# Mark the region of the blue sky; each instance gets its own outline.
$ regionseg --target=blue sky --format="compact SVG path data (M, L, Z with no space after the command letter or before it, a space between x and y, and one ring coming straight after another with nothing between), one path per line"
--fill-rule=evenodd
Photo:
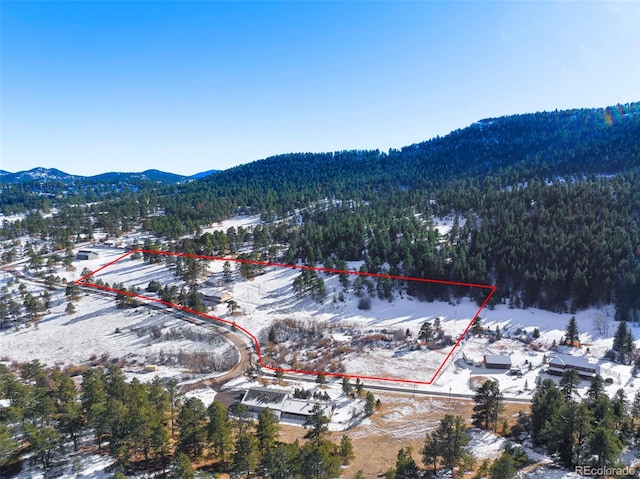
M330 2L94 1L1 1L0 6L0 149L0 169L17 171L39 166L57 168L72 174L90 175L110 171L140 171L152 168L188 175L211 169L222 169L281 153L379 148L384 151L441 136L483 118L547 110L603 106L640 100L640 2L514 1Z

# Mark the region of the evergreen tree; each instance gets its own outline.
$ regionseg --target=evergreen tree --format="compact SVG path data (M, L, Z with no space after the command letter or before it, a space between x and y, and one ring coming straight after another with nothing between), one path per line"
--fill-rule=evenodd
M170 433L170 437L175 437L175 425L177 413L180 403L180 398L184 393L178 383L176 379L171 379L165 383L165 389L167 393L169 406Z
M365 401L364 412L366 416L370 416L373 414L376 403L375 397L371 391L368 391L366 395Z
M482 325L482 321L481 317L478 316L474 322L472 327L473 333L474 331L475 336L479 336L481 334L483 326Z
M178 479L194 479L195 475L189 456L180 451L176 456L172 464L171 471L171 477Z
M355 457L353 449L353 444L350 437L344 434L341 439L339 450L340 452L340 456L342 460L342 465L348 465Z
M574 393L577 389L581 381L579 373L574 369L566 369L563 373L560 382L560 387L564 395L566 400L571 400Z
M496 431L498 426L500 412L503 410L504 397L500 391L498 381L487 380L479 389L474 397L474 404L472 419L472 424L476 427Z
M586 463L589 457L589 443L593 430L592 426L593 416L590 409L583 403L577 404L572 401L568 403L563 419L563 423L562 427L563 433L558 449L560 459L566 467L571 468L576 465Z
M250 475L256 469L258 462L258 443L254 435L247 431L239 433L235 441L233 460L233 464L232 468L235 473Z
M591 437L590 444L590 453L597 456L596 464L600 467L607 466L611 466L615 464L622 450L623 446L622 442L616 434L614 429L610 427L610 425L605 424L596 427Z
M418 338L423 341L428 342L434 339L434 333L433 328L430 322L428 321L427 321L422 324L418 337Z
M419 476L419 469L415 461L412 456L412 448L410 447L400 449L397 455L396 462L395 475L396 479L417 479Z
M550 442L558 444L559 440L555 438L559 432L549 428L549 424L556 422L553 418L561 418L566 408L566 401L562 392L551 379L545 379L536 389L532 399L531 410L531 428L533 443L536 445L544 445Z
M604 382L602 378L598 373L592 379L589 387L587 391L587 398L586 400L588 405L593 406L597 403L598 399L604 395Z
M60 452L60 448L62 444L62 438L58 431L54 428L46 425L36 427L29 423L24 424L24 433L30 445L30 449L35 457L40 461L45 471L49 469L55 459Z
M228 413L227 407L218 401L214 401L207 409L209 420L207 427L207 437L212 446L213 452L216 458L222 462L225 462L232 445L232 428Z
M279 431L278 420L277 418L270 408L266 408L259 413L256 431L256 434L259 450L264 454L270 449L274 447L278 439Z
M99 369L89 369L84 373L81 388L81 395L82 409L87 423L94 431L96 441L99 451L103 437L107 429L108 418L107 413L107 393L104 381L104 374Z
M236 403L229 407L229 413L233 414L233 419L232 424L237 436L238 435L246 431L251 427L252 419L247 406L242 403Z
M620 388L616 392L611 402L611 410L615 424L616 430L624 436L631 428L631 421L628 412L628 403L624 389Z
M640 390L637 390L634 396L634 398L631 411L631 415L634 422L639 418L640 418Z
M272 479L289 479L293 477L298 477L300 470L299 459L300 449L297 443L289 443L277 442L274 447L266 452L263 457L260 467L260 471L263 475Z
M324 439L324 438L329 432L328 428L329 420L324 414L322 407L316 403L311 410L311 415L307 419L304 425L311 428L305 435L304 438L317 443Z
M336 453L335 446L330 442L323 439L319 439L306 444L301 448L298 460L300 465L300 476L306 479L333 479L339 475L341 460L340 455Z
M230 262L228 260L223 263L223 277L226 282L227 282L231 281L232 275L232 270Z
M626 321L622 320L619 325L614 336L613 345L613 350L618 352L620 361L624 363L628 363L629 356L633 351L635 347L633 337L631 331L627 326Z
M565 334L565 338L564 340L565 344L572 345L579 343L579 333L577 323L575 316L572 316L569 322L566 327Z
M468 454L465 449L470 440L462 417L448 414L440 421L439 426L434 434L438 442L439 455L442 459L442 463L446 468L453 469L459 466L463 463L468 460Z
M10 462L12 457L18 449L18 445L13 438L12 432L6 424L0 422L0 476L4 475L3 474L3 467Z
M361 396L364 390L364 385L360 380L358 377L355 384L356 393L359 397Z
M352 390L352 386L348 377L346 376L345 375L342 379L342 389L345 394L350 394Z
M613 351L623 352L628 332L626 321L622 320L624 321L620 321L619 325L614 335L613 346Z
M511 479L515 477L518 469L517 464L514 458L510 454L504 453L497 459L496 459L489 469L491 479Z
M433 466L433 473L435 474L437 471L438 461L442 454L441 444L438 437L435 432L427 433L424 445L421 451L422 457L422 461L425 467Z
M183 403L180 409L177 419L177 424L179 432L177 450L188 454L195 458L199 457L204 449L206 438L206 428L207 412L201 400L194 397L189 397Z

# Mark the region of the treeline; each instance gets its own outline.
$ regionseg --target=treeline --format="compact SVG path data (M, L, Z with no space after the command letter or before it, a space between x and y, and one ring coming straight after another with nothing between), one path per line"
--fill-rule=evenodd
M328 419L319 407L315 408L307 423L308 430L303 444L296 442L291 444L280 441L278 421L273 412L266 408L254 422L244 405L236 404L230 410L220 402L213 402L208 408L197 398L185 396L175 380L164 382L158 378L149 383L141 383L136 378L128 383L118 366L89 369L84 373L81 385L77 387L69 375L58 370L46 370L36 359L14 372L0 364L0 397L10 400L10 406L0 411L0 471L9 473L17 468L25 455L30 454L45 471L63 461L68 452L86 448L87 441L93 441L96 453L107 453L115 459L115 476L121 478L135 471L155 471L170 477L193 478L192 462L203 460L213 462L212 471L232 472L241 477L257 474L265 478L329 479L338 476L341 466L349 463L354 457L352 441L346 434L338 445L328 439ZM83 465L74 463L72 467L79 472Z
M388 197L403 191L430 194L462 178L499 178L501 187L535 178L616 173L634 168L639 164L640 148L635 140L640 133L640 103L633 103L606 109L588 109L518 115L481 121L469 127L426 142L383 153L378 151L348 151L332 153L307 153L280 155L233 168L178 188L178 194L165 199L167 218L193 218L197 224L205 224L235 213L241 208L246 212L274 214L282 218L296 210L325 199L370 201L380 196Z

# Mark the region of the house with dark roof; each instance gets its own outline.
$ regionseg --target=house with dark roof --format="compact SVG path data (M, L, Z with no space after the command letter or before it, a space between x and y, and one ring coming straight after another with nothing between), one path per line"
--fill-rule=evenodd
M258 414L267 408L271 409L278 417L283 405L289 394L287 390L268 388L260 388L252 388L247 390L242 398L241 403L247 406L249 412Z
M511 368L511 357L507 355L484 355L483 363L486 368L491 369L503 369L507 370Z

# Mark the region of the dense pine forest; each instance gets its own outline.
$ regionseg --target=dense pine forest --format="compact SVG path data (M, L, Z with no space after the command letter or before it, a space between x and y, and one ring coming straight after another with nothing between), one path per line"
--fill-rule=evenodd
M208 254L235 252L240 241L252 243L257 258L341 267L346 261L365 260L364 271L497 285L494 300L516 308L539 307L555 311L569 311L614 302L618 319L634 319L640 310L639 218L640 208L640 102L606 108L547 112L483 120L443 137L391 151L356 151L288 154L264 159L183 184L137 183L110 190L75 184L63 198L61 184L18 184L2 185L3 212L29 211L24 220L3 224L2 237L9 240L25 233L50 239L61 249L80 234L91 235L98 227L116 237L140 223L176 248ZM264 223L250 232L231 230L221 235L202 235L201 228L237 214L260 214ZM451 300L472 293L463 289L437 288L427 284L406 291L425 300ZM453 217L454 227L444 236L438 234L432 219ZM57 208L51 218L42 216L53 208ZM402 284L392 284L395 289L409 288ZM284 251L272 245L285 245Z
M256 477L278 479L333 479L355 458L352 440L346 433L334 443L328 428L329 420L317 406L307 420L304 441L282 442L277 416L267 407L255 419L243 404L237 403L229 407L215 400L207 408L199 398L187 396L175 380L162 381L158 376L152 382L126 381L123 371L115 364L89 368L48 369L35 360L10 368L0 364L0 396L10 399L10 407L0 410L0 476L9 477L21 467L20 453L29 450L32 462L46 470L53 470L65 455L83 450L111 456L113 477L120 479L147 471L162 477L191 479L195 477L193 463L215 475L227 470L234 477ZM638 443L637 421L640 416L640 392L635 394L631 404L621 388L610 398L605 392L602 377L594 376L582 403L575 399L580 378L576 370L567 370L558 384L547 378L538 385L529 411L521 411L511 424L504 414L504 398L496 381L488 380L475 393L471 426L520 441L526 436L550 455L557 455L560 463L569 469L597 458L596 467L624 468L618 460L623 447ZM420 467L411 447L399 448L395 465L382 476L388 479L435 477L440 470L460 471L477 470L476 477L513 478L518 470L532 462L520 445L507 444L498 458L480 463L468 449L470 435L464 417L445 414L437 426L426 434L423 447L417 452L424 467ZM367 416L373 415L376 408L374 394L367 392ZM79 472L82 468L82 459L77 454L71 467ZM356 384L356 391L349 386L351 396L362 396L365 392ZM347 476L356 479L367 477L360 470ZM78 388L72 377L80 374L83 380Z

